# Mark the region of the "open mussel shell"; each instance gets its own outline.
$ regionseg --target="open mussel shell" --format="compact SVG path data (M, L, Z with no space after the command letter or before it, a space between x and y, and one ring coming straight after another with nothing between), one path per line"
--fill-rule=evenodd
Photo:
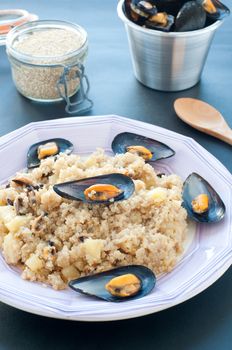
M222 19L230 14L230 12L229 8L219 1L217 0L198 0L201 4L206 12L207 16L208 17L214 20L220 20Z
M76 279L69 282L69 286L75 291L86 295L102 299L111 302L118 302L131 300L140 298L145 296L151 292L154 287L156 282L156 278L154 274L151 270L144 266L140 265L132 265L128 266L120 267L110 270L92 275ZM141 283L141 287L137 294L129 297L120 297L114 296L106 290L105 286L109 281L118 276L124 275L125 274L133 274L139 279Z
M112 143L112 149L115 154L122 154L127 152L127 147L130 146L142 146L146 148L152 153L152 158L148 161L155 161L161 159L168 158L174 155L175 151L173 150L168 146L160 142L143 136L128 132L124 132L117 135L114 139Z
M198 222L207 223L211 223L220 221L224 217L225 213L225 206L222 200L218 194L213 188L206 180L196 173L191 173L185 181L183 187L183 205L187 211L189 217ZM209 207L207 211L201 214L194 212L192 206L192 201L199 195L203 193L207 195L209 200Z
M154 0L131 0L131 4L130 5L132 10L140 15L141 15L146 18L149 16L151 16L157 13L158 11Z
M135 189L134 183L132 179L126 175L115 173L111 173L113 174L109 174L92 177L79 180L73 181L57 184L53 186L54 191L59 195L64 198L94 204L104 204L127 199L132 195ZM90 200L86 199L84 192L87 188L97 184L108 184L112 185L116 187L122 191L121 195L119 195L113 199L103 200Z
M157 9L154 0L149 0L145 1L139 0L125 0L123 4L123 10L128 19L137 24L142 26L147 18L157 13Z
M161 13L158 13L155 15L148 18L145 22L145 26L150 29L161 30L159 31L169 32L171 29L173 25L175 20L174 16L170 15L169 15L165 12ZM163 18L162 22L161 20L160 22L158 17L160 14Z
M140 16L131 9L131 0L125 0L123 6L123 10L127 18L133 22L139 25L144 23L145 20L146 19Z
M202 6L198 2L194 0L195 1L189 1L184 4L181 8L177 15L175 22L175 31L180 32L184 32L196 30L201 29L205 26L206 20L206 13Z
M39 146L44 145L48 143L55 142L58 148L58 153L64 153L68 154L72 153L73 149L74 148L72 143L69 141L65 139L61 138L53 138L55 139L50 139L39 142L32 145L29 149L27 155L27 167L30 168L34 168L39 166L41 161L40 160L38 157L38 150Z
M180 9L183 5L183 4L187 2L187 0L156 0L155 2L159 12L166 12L171 15L176 16Z

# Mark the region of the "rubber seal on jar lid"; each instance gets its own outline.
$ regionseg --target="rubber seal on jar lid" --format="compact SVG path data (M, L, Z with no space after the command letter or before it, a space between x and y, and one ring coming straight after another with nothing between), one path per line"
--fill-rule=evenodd
M33 21L38 19L38 17L36 14L32 14L25 10L21 9L7 9L5 10L0 10L0 45L4 45L5 43L7 33L13 28L24 23Z

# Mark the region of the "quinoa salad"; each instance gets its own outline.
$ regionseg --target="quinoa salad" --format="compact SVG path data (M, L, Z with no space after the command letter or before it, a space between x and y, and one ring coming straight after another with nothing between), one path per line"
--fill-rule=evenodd
M6 263L20 268L23 279L45 283L57 290L65 289L70 280L93 273L105 271L115 267L136 264L147 266L157 275L171 271L177 262L182 252L187 230L187 212L182 206L182 180L175 174L158 176L153 167L136 154L128 153L111 156L106 155L102 149L98 149L88 157L81 157L75 154L68 155L63 153L42 160L39 167L23 172L19 172L5 185L0 188L0 246ZM111 203L107 205L103 204L94 205L77 201L65 199L54 192L53 185L58 183L111 173L120 173L128 176L134 181L135 191L129 199ZM16 181L24 178L24 182Z

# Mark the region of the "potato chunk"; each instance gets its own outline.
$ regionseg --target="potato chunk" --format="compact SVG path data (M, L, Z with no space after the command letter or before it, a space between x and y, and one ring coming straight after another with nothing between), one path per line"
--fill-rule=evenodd
M157 204L159 204L163 202L167 199L167 189L161 187L157 187L149 191L148 196L149 199L152 199L153 202Z
M5 225L12 220L13 220L16 215L15 210L13 207L9 206L0 206L0 218Z
M26 260L25 264L29 267L29 269L33 271L33 272L37 272L37 271L42 269L44 265L43 261L35 254L33 254Z
M78 278L80 275L79 271L72 265L67 267L66 267L62 269L62 274L65 278L66 279L69 281L73 279Z
M3 254L7 263L9 264L13 264L14 265L18 263L21 257L21 253L20 253L23 242L20 241L14 237L13 233L8 233L5 237L3 243Z
M83 243L83 247L85 251L86 258L89 264L92 264L100 261L101 257L101 251L103 250L104 244L104 240L98 239L88 239Z
M29 223L30 219L30 217L26 216L15 216L10 222L6 223L6 226L9 231L13 233L16 233L21 227L25 226Z

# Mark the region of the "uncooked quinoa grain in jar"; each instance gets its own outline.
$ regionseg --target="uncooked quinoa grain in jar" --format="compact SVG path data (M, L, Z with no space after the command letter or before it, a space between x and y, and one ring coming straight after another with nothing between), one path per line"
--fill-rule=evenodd
M19 26L10 31L8 35L6 44L7 52L11 65L13 80L18 91L26 97L32 100L40 102L54 102L64 100L67 102L66 111L71 113L71 105L70 99L79 89L81 95L77 105L86 99L91 103L87 96L88 88L88 81L84 71L84 65L87 55L88 47L87 32L81 27L74 24L62 21L48 20L36 21ZM85 93L83 83L85 79L87 90Z

